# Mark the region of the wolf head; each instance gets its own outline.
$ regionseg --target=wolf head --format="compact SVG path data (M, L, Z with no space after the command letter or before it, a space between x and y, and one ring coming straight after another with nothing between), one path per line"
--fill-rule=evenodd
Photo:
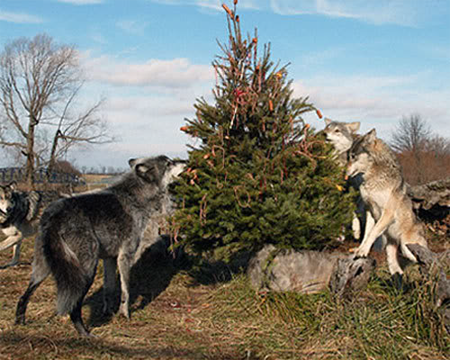
M344 153L350 149L353 143L356 133L360 127L360 122L353 122L349 123L334 121L326 118L325 120L326 126L324 130L326 137L326 141L332 144L335 149L337 154L339 155Z
M163 155L155 157L132 159L129 160L129 165L138 177L149 183L156 183L163 190L165 190L169 184L175 180L184 170L186 161L180 160L173 160Z
M376 134L376 130L374 128L366 134L355 140L348 153L348 157L347 170L346 169L347 176L352 177L362 174L366 173L370 169L373 164L373 159L372 155L375 151L372 148L375 144L377 140Z
M358 175L364 175L370 172L372 178L376 178L379 183L382 179L386 182L386 186L392 186L394 182L403 182L401 166L396 155L387 144L377 137L376 130L373 129L366 134L355 140L354 144L348 153L348 160L346 172L347 176L354 177ZM370 177L365 177L366 180Z
M14 182L9 183L11 184L5 185L0 185L0 221L4 221L8 217L8 213L13 209L15 205L15 201L13 195L13 194L16 188L16 183Z

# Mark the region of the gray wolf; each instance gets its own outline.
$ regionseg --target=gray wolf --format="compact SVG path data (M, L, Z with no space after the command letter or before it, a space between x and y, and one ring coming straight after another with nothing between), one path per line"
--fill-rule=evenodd
M406 187L401 174L401 168L395 155L385 143L376 137L375 128L355 141L349 152L349 161L347 165L347 176L361 176L362 180L360 187L360 193L375 220L375 224L371 230L365 234L362 242L355 253L355 257L367 257L376 239L382 234L386 235L387 240L386 249L388 266L392 275L397 275L400 280L403 270L399 261L399 255L413 262L417 262L416 258L408 248L407 244L418 244L426 248L427 244L422 226L413 212L411 200L407 194Z
M57 291L57 309L59 314L69 314L74 326L81 336L91 336L83 322L81 311L84 298L93 282L99 259L104 259L104 298L103 311L111 313L111 299L115 287L117 266L119 271L121 286L121 298L119 313L130 318L128 285L131 267L142 236L148 225L151 229L146 233L154 238L158 238L158 227L153 220L154 216L158 218L167 207L164 203L168 197L168 185L184 170L184 162L172 160L165 156L149 158L132 159L128 162L131 168L117 183L97 192L86 193L58 200L49 205L42 215L36 240L32 273L28 287L18 302L16 313L16 324L25 323L25 313L30 296L51 272L56 281Z
M323 131L326 137L326 141L332 145L334 149L335 159L340 166L345 167L348 159L348 152L352 146L354 141L358 138L357 132L360 128L360 122L340 122L325 118L325 122L326 126ZM374 222L364 203L360 197L358 197L356 205L357 205L352 224L352 228L355 239L361 239L364 233L370 230ZM350 178L348 184L358 190L360 185L359 179L355 178Z
M0 229L7 238L0 243L0 252L13 246L13 257L10 263L2 266L0 268L5 268L19 264L20 258L20 249L23 238L33 235L36 231L39 206L41 201L41 197L39 193L34 191L28 192L21 192L17 191L15 181L7 185L0 185Z
M350 149L352 145L354 140L357 136L357 132L360 127L360 122L352 122L350 123L334 121L325 117L325 122L326 126L324 132L326 137L326 141L332 144L335 150L336 158L337 162L342 166L345 166L347 162L347 153Z

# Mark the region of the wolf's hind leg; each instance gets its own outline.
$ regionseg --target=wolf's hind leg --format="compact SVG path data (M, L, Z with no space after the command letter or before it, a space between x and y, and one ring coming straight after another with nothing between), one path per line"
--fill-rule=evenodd
M398 257L399 253L398 252L398 245L394 243L390 242L386 245L386 251L388 267L391 274L391 275L398 274L402 275L403 271L400 265Z
M386 245L386 250L388 267L392 277L393 284L397 289L401 289L403 284L403 270L400 265L399 260L399 247L396 243L388 242Z
M92 336L86 327L83 321L82 317L82 313L81 311L83 303L84 298L86 295L94 280L95 272L94 274L87 283L85 289L76 303L75 307L73 309L70 313L70 317L73 324L78 333L82 336L86 337L90 337Z
M35 291L43 281L47 278L50 273L50 269L49 267L43 258L35 254L35 259L33 262L33 268L31 277L29 283L28 287L25 292L20 298L17 305L16 313L16 317L15 324L25 324L25 315L28 303L30 298Z

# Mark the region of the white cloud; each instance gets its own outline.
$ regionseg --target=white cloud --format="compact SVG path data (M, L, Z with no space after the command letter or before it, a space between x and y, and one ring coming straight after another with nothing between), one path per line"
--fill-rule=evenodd
M139 63L131 63L114 59L109 56L101 56L96 58L89 58L85 59L85 66L91 79L94 80L120 86L151 86L175 88L185 88L199 82L212 80L215 77L211 66L192 64L188 59L182 58L167 60L151 59L145 62Z
M280 14L287 15L317 14L331 17L355 19L376 24L396 24L408 26L415 26L418 20L420 13L420 9L416 0L402 1L379 0L375 1L359 0L270 0L270 5L273 11Z
M24 13L7 12L0 9L0 21L4 21L9 22L23 24L37 24L42 23L44 22L42 18Z
M193 5L202 8L217 10L221 9L221 4L220 0L149 0L156 3L159 3L169 5Z
M113 132L119 136L119 142L102 146L96 146L94 151L89 152L89 156L84 155L82 150L71 152L71 156L76 157L79 165L93 166L97 167L106 166L125 167L128 159L134 157L164 154L173 157L186 157L186 145L191 139L179 129L185 124L184 118L192 118L195 112L194 105L196 93L201 93L198 89L186 95L181 91L175 91L171 94L163 95L159 94L128 96L125 88L123 92L115 92L105 103L103 115L108 121Z
M144 35L145 31L145 30L148 26L148 22L145 22L133 20L121 20L116 23L116 26L124 31L133 35Z
M187 5L201 7L199 8L219 11L223 11L222 6L223 3L227 3L226 1L218 0L149 0L156 3L160 3L168 5ZM254 0L240 0L238 5L238 9L260 9L262 1ZM231 1L227 4L230 5Z
M100 4L104 2L104 0L56 0L57 2L73 4L74 5L85 5Z
M450 96L449 91L439 91L423 87L429 74L420 74L408 76L378 77L374 76L324 76L316 77L303 81L293 82L294 96L301 97L309 96L310 101L321 110L324 116L338 121L362 121L363 132L375 127L383 138L388 139L394 127L402 117L417 113L430 122L433 129L443 133L450 133L450 109L447 104L447 100ZM307 120L320 129L323 125L313 114Z
M108 56L93 57L90 53L81 53L89 77L93 80L87 83L84 92L87 101L102 92L107 99L103 109L103 115L110 125L112 132L120 137L120 142L99 147L87 157L81 152L74 152L70 155L76 157L78 166L126 166L126 162L130 157L161 154L172 156L186 157L186 144L192 140L179 129L185 124L185 118L193 119L195 112L194 105L198 97L204 97L211 103L211 91L215 77L211 66L193 64L187 59L162 60L154 59L144 62L134 62L122 60Z
M423 13L429 11L433 11L425 2L418 0L400 0L396 1L388 0L258 0L240 0L238 3L238 10L246 9L261 10L271 10L276 13L282 15L301 15L310 14L339 18L348 18L380 25L381 24L396 24L406 26L416 26ZM149 0L155 2L170 5L190 5L199 7L205 9L212 9L218 11L222 11L221 4L226 3L231 6L231 1L227 2L216 0Z

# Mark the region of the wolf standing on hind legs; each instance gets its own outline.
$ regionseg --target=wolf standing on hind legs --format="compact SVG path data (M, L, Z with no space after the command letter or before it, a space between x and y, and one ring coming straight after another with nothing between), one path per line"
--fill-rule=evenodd
M375 224L371 230L366 233L362 242L355 253L355 257L367 257L375 241L380 235L385 234L387 238L386 252L389 269L392 275L400 280L403 270L399 262L399 254L413 262L418 262L406 245L411 244L418 244L426 248L427 244L421 223L417 220L412 208L412 203L406 192L406 188L401 173L401 169L395 155L385 143L376 137L376 131L374 129L355 141L349 153L349 161L347 167L347 176L354 176L361 175L362 181L360 188L361 195L375 220Z
M25 323L25 314L29 298L50 273L55 277L57 288L57 308L59 314L69 314L78 333L84 336L90 335L83 322L81 314L83 300L93 282L99 259L104 259L104 311L108 313L111 309L110 295L114 293L116 267L118 267L121 285L121 300L119 312L129 319L129 297L128 286L131 267L142 236L150 223L153 237L159 236L156 221L152 219L161 215L166 207L168 185L184 170L184 162L171 160L163 155L158 157L135 159L129 161L131 169L119 182L101 191L82 194L53 202L45 211L42 216L38 235L36 239L32 275L27 289L18 302L16 313L16 323L21 324Z
M348 160L348 153L358 136L357 133L360 127L360 122L340 122L325 118L325 122L326 126L324 130L326 141L333 146L335 155L336 161L340 166L345 167ZM374 221L362 199L359 196L356 203L356 210L353 218L352 227L354 238L361 240L364 233L370 230L374 223ZM359 189L360 183L359 179L355 178L349 180L349 185L356 189ZM376 243L380 243L380 247L382 247L383 239L381 239Z

